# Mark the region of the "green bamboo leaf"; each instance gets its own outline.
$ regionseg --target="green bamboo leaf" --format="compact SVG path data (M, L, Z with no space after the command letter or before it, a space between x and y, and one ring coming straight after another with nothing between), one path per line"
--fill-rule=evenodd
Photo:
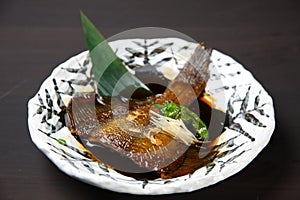
M92 61L92 69L97 85L99 94L103 96L116 96L121 94L125 94L126 92L130 94L134 93L140 96L146 96L152 93L151 92L150 89L136 77L130 73L120 59L116 55L104 37L82 11L80 13L84 32L88 48Z

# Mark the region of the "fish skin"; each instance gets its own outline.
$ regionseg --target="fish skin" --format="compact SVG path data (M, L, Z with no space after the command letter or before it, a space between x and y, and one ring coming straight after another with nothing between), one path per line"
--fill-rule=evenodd
M208 49L201 45L198 45L195 50L189 61L188 61L180 72L170 84L160 98L156 102L160 104L164 104L168 102L173 102L179 105L185 106L189 106L204 90L206 86L206 82L208 81L210 75L209 70L210 57L213 49Z
M98 101L99 97L95 94L87 94L83 96L73 97L67 109L68 125L72 133L91 142L98 143L129 158L136 164L147 171L157 171L163 177L171 177L173 173L177 176L193 171L184 168L181 173L178 169L185 166L184 162L186 160L186 152L189 147L181 141L174 138L167 133L161 130L149 131L150 121L150 116L149 111L152 109L157 112L153 106L153 103L164 104L170 102L174 102L180 105L187 106L191 104L203 91L209 76L208 68L211 49L205 49L199 44L190 60L171 83L162 95L148 98L144 100L136 100L125 103L119 100L118 97L108 98L102 98L101 103ZM121 113L115 114L114 113L116 107L125 110Z

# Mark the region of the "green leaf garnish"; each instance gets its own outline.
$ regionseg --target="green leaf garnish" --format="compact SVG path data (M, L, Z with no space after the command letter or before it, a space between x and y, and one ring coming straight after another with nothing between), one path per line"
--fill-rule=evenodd
M80 12L83 28L88 48L92 61L92 70L96 81L99 94L103 96L116 96L128 92L131 94L135 92L141 93L147 95L151 93L150 89L146 86L136 77L130 73L120 59L116 55L103 36L99 31L87 17L83 12Z
M181 119L185 125L190 125L194 128L194 132L203 139L206 140L208 139L208 132L207 128L205 124L199 117L199 116L187 108L183 106L178 105L172 102L162 105L155 103L154 104L155 107L159 109L162 114L167 117L174 119Z

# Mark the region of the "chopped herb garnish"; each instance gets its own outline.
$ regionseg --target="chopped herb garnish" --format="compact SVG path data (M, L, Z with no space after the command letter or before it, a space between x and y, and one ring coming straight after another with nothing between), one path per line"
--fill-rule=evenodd
M172 102L162 105L155 103L154 104L155 107L159 109L162 114L167 117L174 119L181 119L185 125L189 126L190 128L190 124L192 126L194 130L191 132L194 132L203 139L206 140L208 139L208 131L206 126L204 122L193 112L187 108L183 106L178 105Z

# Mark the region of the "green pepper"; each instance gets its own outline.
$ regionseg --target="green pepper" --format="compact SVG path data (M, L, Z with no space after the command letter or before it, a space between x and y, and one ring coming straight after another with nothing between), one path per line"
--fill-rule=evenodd
M194 130L193 131L199 136L203 139L206 140L208 139L208 132L207 128L205 124L200 118L200 117L186 107L178 105L172 102L162 105L155 103L154 104L155 107L159 109L162 114L167 117L174 119L181 119L186 126L192 126Z

